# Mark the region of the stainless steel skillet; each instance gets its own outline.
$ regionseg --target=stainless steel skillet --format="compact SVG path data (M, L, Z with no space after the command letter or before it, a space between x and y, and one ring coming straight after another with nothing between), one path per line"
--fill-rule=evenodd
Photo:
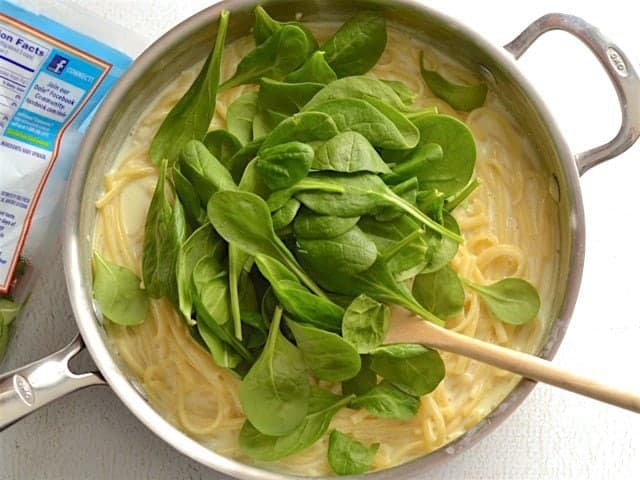
M68 288L79 329L101 373L76 376L68 372L67 361L83 346L79 338L69 347L49 358L0 377L0 428L70 391L107 381L128 407L157 434L184 453L212 468L244 478L285 478L279 475L231 461L206 449L171 426L149 406L124 367L113 353L93 310L91 301L90 242L95 216L93 204L101 188L102 176L110 169L119 147L146 104L183 69L202 59L212 42L218 12L224 7L232 11L231 39L246 34L251 24L250 12L255 3L241 0L224 2L197 15L164 36L141 57L105 102L84 141L70 185L65 217L65 264ZM596 29L574 17L559 15L546 16L536 22L505 48L517 57L542 33L555 28L569 31L585 42L595 53L616 86L623 110L623 124L619 135L610 143L574 157L568 148L543 102L520 72L510 54L493 46L454 20L413 2L337 2L321 1L289 2L267 2L277 18L291 18L295 12L303 12L308 19L343 19L361 8L381 8L392 23L440 46L491 81L534 143L560 193L561 264L557 274L558 293L552 308L554 321L540 354L547 359L553 356L564 333L576 299L584 255L584 222L578 175L592 166L625 151L638 136L640 125L640 93L637 76L630 62L618 48L602 37ZM397 478L418 475L436 462L466 447L484 435L516 408L532 387L532 382L522 382L486 420L458 441L425 457L385 472L373 473L371 477Z

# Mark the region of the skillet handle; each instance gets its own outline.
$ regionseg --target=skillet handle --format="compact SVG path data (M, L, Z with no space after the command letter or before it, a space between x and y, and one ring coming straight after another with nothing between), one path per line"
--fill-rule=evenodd
M517 59L532 45L539 36L551 30L563 30L578 38L592 51L606 71L616 91L622 112L622 122L619 132L613 140L605 144L577 154L575 158L580 176L592 167L622 153L632 146L640 136L640 79L631 61L619 47L607 39L597 28L580 18L575 16L557 13L552 13L539 18L531 24L519 35L504 47L508 51Z
M43 359L26 366L0 376L0 432L19 420L45 405L72 392L89 386L106 384L100 373L93 373L75 374L69 370L69 361L84 348L84 344L79 334L69 345L57 352Z

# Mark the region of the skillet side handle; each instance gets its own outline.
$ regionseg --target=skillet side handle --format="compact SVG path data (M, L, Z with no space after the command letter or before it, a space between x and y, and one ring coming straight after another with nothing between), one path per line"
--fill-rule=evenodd
M640 79L632 63L624 52L615 44L610 41L595 27L579 17L557 13L551 13L540 18L530 24L520 35L503 47L517 59L532 45L539 36L551 30L560 30L570 33L584 43L594 54L604 68L612 82L618 97L622 113L622 120L620 130L614 139L607 143L576 155L575 159L580 176L595 165L621 154L633 145L640 135Z
M72 392L89 386L105 384L102 376L98 373L75 374L69 370L69 361L85 347L79 334L69 345L57 352L43 359L26 366L0 376L0 432L41 407Z

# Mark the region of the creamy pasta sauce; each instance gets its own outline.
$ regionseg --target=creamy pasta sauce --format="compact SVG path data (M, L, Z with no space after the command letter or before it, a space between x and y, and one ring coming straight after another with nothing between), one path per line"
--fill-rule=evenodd
M475 293L467 290L464 311L446 322L449 329L493 343L525 351L535 351L543 338L556 279L557 206L548 190L549 176L512 118L491 90L484 106L468 114L459 113L431 94L419 74L418 53L423 49L428 68L437 68L450 78L472 83L479 81L452 60L390 28L387 49L372 73L383 79L402 81L418 94L416 106L437 105L440 112L457 116L471 128L477 143L476 175L483 184L455 213L465 239L451 265L463 276L477 283L490 283L509 275L528 279L538 290L543 303L538 319L517 328L492 319ZM237 437L245 419L238 397L239 380L223 368L216 366L208 353L191 338L182 319L165 300L153 300L147 321L140 327L127 328L109 324L107 328L122 359L142 385L152 405L172 423L218 453L250 463L256 463L240 454ZM465 358L443 352L447 372L445 378L434 392L422 398L420 411L414 419L403 421L376 418L364 410L341 409L330 426L366 444L380 442L373 469L387 468L424 455L458 437L486 416L516 384L519 377ZM109 259L141 274L142 247L146 212L158 177L148 155L149 145L162 120L190 85L198 70L184 72L141 118L120 153L115 169L105 177L105 193L97 203L98 217L94 241L96 249ZM328 438L328 434L310 448L276 463L267 464L266 468L307 475L331 474L326 457ZM229 78L239 60L253 47L252 39L247 37L231 43L224 52L223 78ZM244 86L220 94L212 128L224 127L227 106L238 96L256 87ZM312 25L318 38L328 37L334 29L324 25ZM338 392L340 386L326 385Z

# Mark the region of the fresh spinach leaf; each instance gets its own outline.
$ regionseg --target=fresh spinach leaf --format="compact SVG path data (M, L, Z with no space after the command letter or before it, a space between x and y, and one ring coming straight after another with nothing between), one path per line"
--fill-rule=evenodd
M378 347L371 352L372 358L371 369L399 389L413 396L422 396L434 390L444 377L445 373L445 366L438 352L426 348L417 344L395 344Z
M481 107L485 102L488 91L487 85L483 83L471 85L456 84L448 80L435 71L425 69L423 54L421 51L420 58L420 65L422 77L429 88L436 96L442 99L457 110L468 111Z
M360 396L366 394L377 385L377 374L370 369L371 357L368 355L361 355L361 366L360 370L356 376L346 381L342 382L342 391L343 395L352 395L352 394Z
M308 273L312 277L327 290L336 293L355 296L365 294L379 301L398 304L427 320L439 325L443 325L443 321L423 308L415 299L405 285L396 281L388 266L388 259L380 255L369 269L355 274L348 274L336 275L333 267L333 263L326 255L309 255L298 250L298 257Z
M493 284L484 286L472 282L468 280L464 281L467 286L478 293L493 316L502 322L514 325L521 325L534 319L538 313L540 306L540 299L537 290L528 281L518 278L506 278Z
M203 205L207 204L210 198L215 192L223 190L236 190L237 186L226 167L216 158L212 154L202 142L196 140L192 140L185 145L180 153L177 167L184 176L193 186Z
M285 76L284 80L287 82L299 83L304 82L308 82L324 84L329 84L337 79L337 75L329 65L325 58L325 52L321 51L316 51L309 57L301 67Z
M299 256L306 258L309 257L330 259L331 267L336 275L347 274L354 274L366 270L373 265L377 257L376 246L356 225L343 234L327 239L310 240L298 238L297 247Z
M328 460L331 467L334 472L339 475L355 475L365 473L370 469L374 458L380 446L377 442L369 447L334 429L330 434L328 450Z
M266 345L262 353L244 378L239 391L240 402L249 422L262 434L276 436L289 434L302 424L309 410L311 387L302 353L280 333L281 309L277 307L270 327Z
M360 133L375 147L394 149L409 149L415 147L420 139L420 133L414 124L410 121L399 111L387 105L372 98L365 100L353 98L341 98L316 104L310 111L324 113L332 118L340 132L353 131Z
M461 312L464 306L465 296L463 286L455 271L448 266L445 266L438 270L432 273L421 274L416 276L413 284L412 291L413 295L420 304L435 315L441 318L446 319L451 317Z
M233 76L220 86L221 91L244 84L255 83L262 77L280 79L303 64L307 57L315 50L315 46L300 27L292 25L285 25L271 35L266 41L258 46L240 61Z
M207 223L193 232L191 235L180 247L176 264L176 275L178 290L179 308L184 318L189 325L196 325L192 319L193 305L192 282L193 269L200 260L206 256L213 255L218 261L222 261L224 254L224 246L222 240L217 235L209 223Z
M228 169L231 174L234 181L240 182L248 166L256 156L264 140L261 138L251 142L242 147L229 161Z
M361 76L351 76L334 81L330 83L316 94L305 106L303 110L307 111L312 109L317 105L330 100L343 99L356 99L367 100L371 98L376 98L400 111L407 110L406 106L402 99L394 89L383 81L369 76L359 75Z
M296 340L297 346L301 350L307 365L317 379L338 382L347 380L356 376L361 367L360 357L355 348L348 342L338 335L321 329L288 320L287 325L291 330Z
M429 248L427 255L427 264L421 273L431 273L441 269L448 264L454 257L458 250L458 244L454 241L435 232L431 231L425 231ZM443 215L443 226L450 231L460 234L460 229L456 221L453 216L445 212Z
M258 96L258 92L249 92L238 97L228 106L226 117L227 128L230 134L234 135L243 145L247 145L252 139L253 120L257 112Z
M343 318L342 327L342 334L345 339L357 348L358 353L367 353L381 345L385 338L388 331L389 325L390 310L388 306L382 303L378 302L363 294L356 297L346 310Z
M213 156L219 160L221 164L227 167L231 158L242 148L242 144L238 138L227 130L219 129L207 133L203 140L203 143Z
M410 89L404 82L395 80L387 80L381 79L380 81L393 89L395 93L399 96L403 103L408 106L412 105L417 97L417 93Z
M360 173L348 176L324 174L314 174L308 178L319 183L341 187L345 190L340 193L334 193L319 191L304 191L296 194L296 198L305 206L319 214L352 217L374 213L376 209L386 206L395 206L429 228L441 234L458 242L462 242L462 237L458 234L452 232L425 215L416 207L396 195L383 181L380 177L367 173Z
M218 325L223 325L229 322L231 309L230 305L227 272L220 259L212 255L207 255L199 260L193 268L192 275L192 284L194 288L194 293L198 298L206 311L206 317L213 320Z
M257 195L248 192L234 191L223 191L213 195L208 206L208 216L216 231L228 242L237 244L240 248L253 257L259 253L275 258L284 264L311 290L319 296L326 297L322 291L304 271L293 255L278 237L274 230L269 209L265 201ZM242 216L236 213L243 212Z
M312 388L308 414L300 426L286 436L270 436L262 434L248 421L244 424L239 436L239 445L242 452L251 458L262 461L273 461L283 458L310 447L325 434L334 415L342 408L348 405L354 396L342 398L320 388Z
M143 260L142 268L144 284L148 295L152 298L166 297L174 305L178 305L177 281L175 275L177 258L180 246L184 242L186 235L186 222L183 208L177 199L172 209L167 199L165 191L166 185L167 160L164 160L161 165L158 181L149 208L146 219L143 246Z
M412 205L416 205L416 201L419 187L418 181L416 177L413 177L390 187L393 193L403 200ZM388 222L401 216L404 212L395 206L388 206L380 209L375 215L376 220L383 222Z
M312 178L307 177L288 188L274 192L268 197L267 202L270 211L273 212L281 208L294 196L301 192L310 191L320 191L332 193L343 193L345 188L339 185L331 184L324 181L317 181Z
M334 238L346 233L358 224L360 217L340 217L321 215L316 214L309 210L304 209L295 219L294 224L294 231L297 239L302 240L317 240Z
M398 242L402 241L416 232L421 230L421 225L408 216L403 215L390 221L380 222L369 216L363 217L357 225L375 242L379 252L386 250ZM426 239L429 234L425 232L416 237L389 259L387 265L394 278L399 282L412 278L423 270L427 264L427 254L430 249ZM433 233L439 240L441 235ZM452 245L457 245L453 240Z
M300 202L295 199L289 199L285 204L285 205L272 214L272 220L274 229L276 232L280 232L283 229L288 226L293 222L297 215L301 205Z
M316 141L326 141L338 134L338 129L335 123L330 116L321 112L303 112L294 115L279 124L267 137L261 147L260 151L267 148L293 141L308 143Z
M198 195L190 181L185 177L177 167L179 163L175 163L173 169L173 182L178 198L183 206L185 212L185 216L191 226L196 228L208 222L205 210L202 206Z
M309 42L313 47L314 51L318 46L317 42L309 29L303 24L299 22L280 22L272 18L262 6L257 6L254 11L255 21L253 32L255 43L257 46L262 44L268 40L272 35L286 25L295 25L304 31L307 36Z
M320 146L314 155L312 166L313 170L327 170L347 173L364 171L374 173L390 173L391 169L382 159L378 153L364 136L356 132L344 132L337 135Z
M359 396L351 402L349 406L354 409L363 408L373 415L383 418L402 420L407 420L414 417L417 413L420 406L420 402L419 398L408 394L386 381L382 382L363 395Z
M94 274L93 295L104 317L116 324L126 326L135 326L144 323L149 309L149 300L146 294L140 287L141 281L130 269L106 261L98 252L94 252L93 259ZM8 325L12 317L3 309L0 313L5 324Z
M472 177L476 158L476 147L472 133L464 123L453 117L441 114L437 115L426 115L413 122L419 130L421 144L435 143L441 146L444 154L440 157L427 158L427 166L418 177L422 190L437 189L447 196L452 195L466 186Z
M286 311L293 315L296 319L327 330L340 332L342 318L344 311L341 307L327 299L310 293L288 269L278 261L273 258L258 254L256 258L256 264L264 277L268 280L275 295Z
M186 93L171 110L162 123L151 144L149 153L154 164L158 165L165 159L172 165L176 160L181 149L190 139L202 139L206 134L215 112L216 100L220 76L220 69L227 32L229 19L229 11L223 10L220 14L216 40L214 48L210 54L194 82Z
M304 143L294 141L267 148L261 150L257 159L256 167L266 185L272 190L281 190L292 186L303 178L307 176L314 157L314 152L312 148Z
M367 73L377 62L386 48L387 36L385 20L381 14L370 12L362 12L357 14L349 20L322 46L321 50L325 51L327 62L339 77L343 77Z
M297 83L292 83L274 80L266 78L262 78L260 82L260 88L258 96L258 100L260 108L289 116L294 114L301 110L304 105L319 91L325 86L320 83L307 82Z
M441 146L436 143L421 143L409 156L400 163L396 163L391 172L383 176L383 180L390 185L400 183L408 179L415 177L419 179L429 167L429 165L441 161L444 153Z
M207 326L205 322L198 322L197 326L198 332L204 341L215 363L220 367L232 369L237 367L242 360L242 357L234 351L231 347L216 336Z

